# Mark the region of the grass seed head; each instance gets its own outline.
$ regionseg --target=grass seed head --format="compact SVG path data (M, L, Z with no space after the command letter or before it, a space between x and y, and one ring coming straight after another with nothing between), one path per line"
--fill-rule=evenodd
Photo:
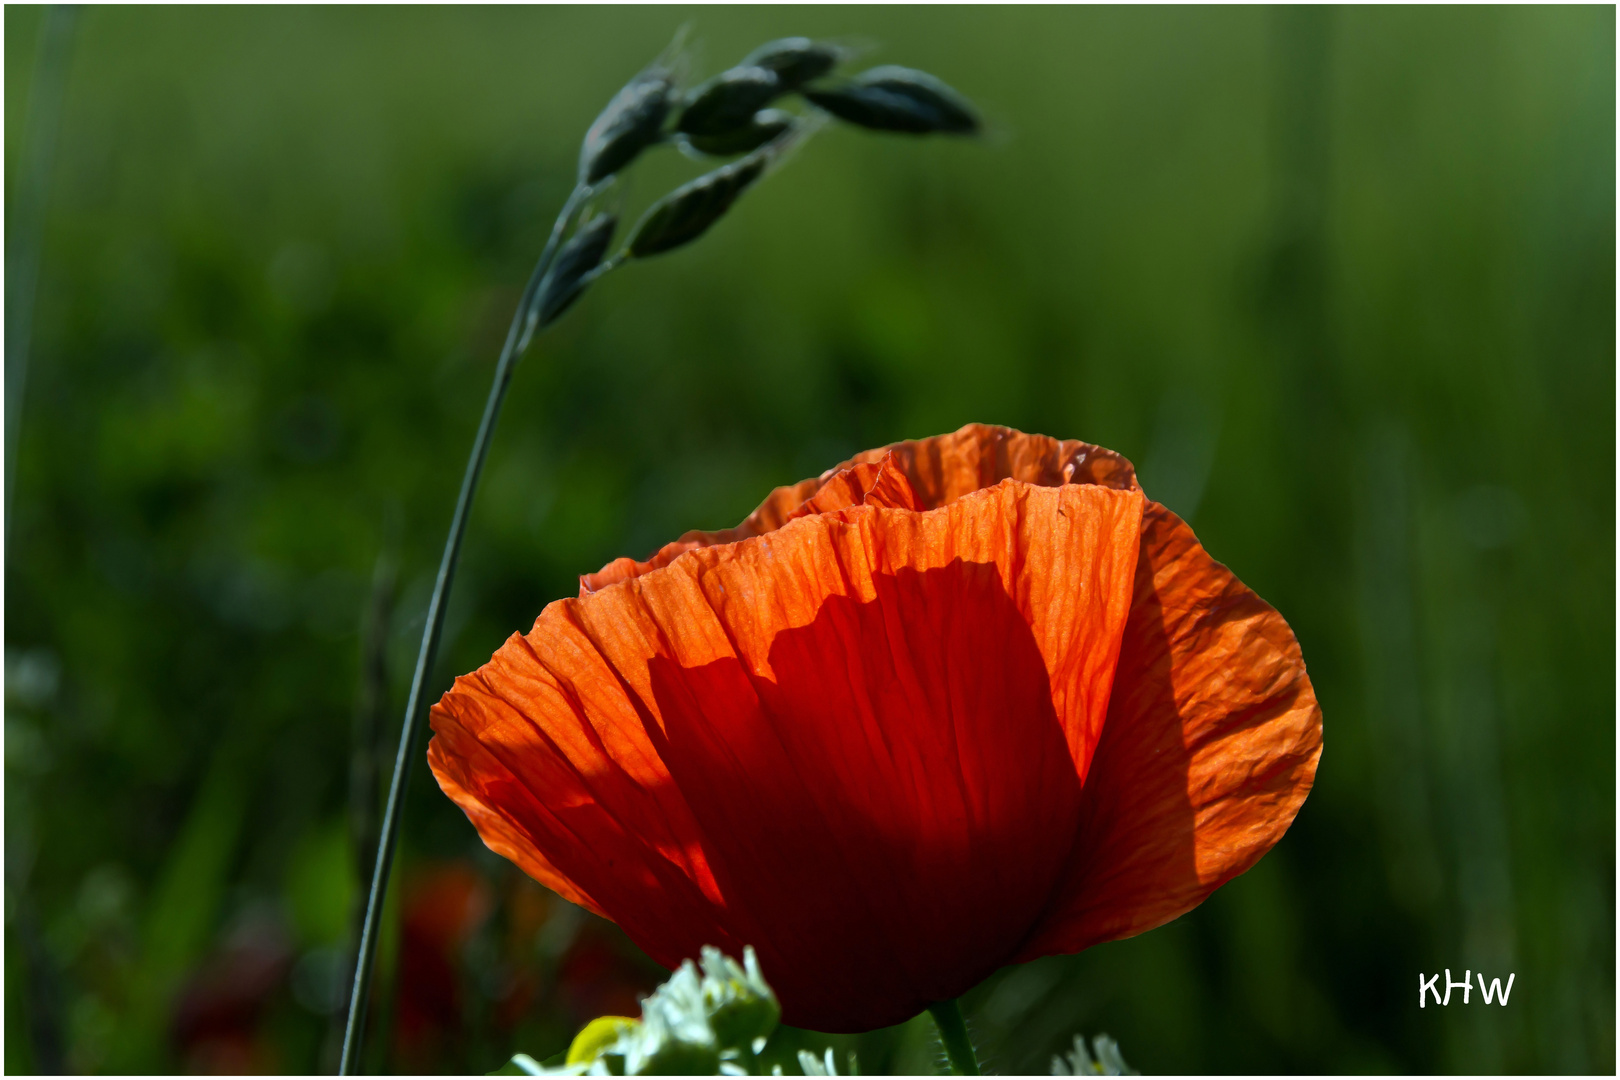
M971 103L947 84L926 72L895 66L885 66L869 70L844 83L825 88L808 88L802 91L804 97L818 107L842 120L875 130L922 134L930 133L975 134L980 130L980 122Z
M804 84L828 73L843 57L843 51L831 44L816 42L806 37L790 37L769 42L753 51L742 61L742 65L757 66L773 71L780 79L784 90L795 90Z
M639 75L619 91L589 128L582 144L579 171L581 184L595 185L628 165L641 151L661 138L663 125L670 108L674 85L667 71L661 68L654 68Z
M638 223L627 244L628 255L642 258L672 250L697 238L724 214L741 194L764 173L768 159L762 151L704 175L677 189L652 206Z
M702 84L692 92L676 123L676 130L689 135L704 136L720 136L748 125L753 116L783 91L779 77L771 70L756 66L740 66L726 71Z
M607 252L617 225L617 216L610 214L601 214L579 227L575 234L561 249L542 282L534 302L538 329L551 323L576 301L590 283L592 271L596 269Z
M749 153L782 137L795 126L796 120L793 114L778 109L767 109L757 113L744 125L718 135L706 136L688 136L687 144L702 153L713 156L726 156Z

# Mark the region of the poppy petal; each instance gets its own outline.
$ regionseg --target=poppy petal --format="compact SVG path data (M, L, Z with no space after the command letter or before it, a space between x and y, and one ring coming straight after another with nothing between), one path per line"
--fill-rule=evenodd
M728 543L769 532L805 513L804 508L824 492L848 481L851 469L892 459L893 471L883 483L892 486L894 473L903 474L911 491L910 502L878 500L878 504L930 510L1006 479L1047 487L1068 484L1096 484L1128 491L1137 489L1133 466L1118 453L1077 440L1060 440L993 425L970 424L949 435L900 442L864 452L814 478L774 489L762 504L736 528L710 532L690 530L643 562L620 556L594 574L581 575L581 596L664 566L689 550ZM813 511L821 512L863 502L846 491Z
M866 505L917 511L924 509L905 472L900 469L893 454L885 454L880 460L856 463L840 469L824 480L818 490L792 513L787 520L843 509L850 506Z
M1045 487L1069 484L1096 485L1123 490L1138 490L1133 467L1125 458L1110 450L1076 440L1061 440L994 425L970 424L951 434L898 443L862 453L841 467L876 460L891 453L898 467L906 473L923 509L932 509L1007 479Z
M760 508L736 528L712 532L691 530L641 563L621 556L596 573L580 576L582 596L666 565L689 550L728 543L774 530L796 518L857 505L869 505L916 510L924 510L907 477L888 453L880 458L842 466L819 479L776 489ZM782 508L795 499L806 485L815 485L807 496L786 513Z
M696 824L640 724L638 715L587 632L561 603L548 606L528 639L514 634L478 672L461 677L429 714L435 735L428 748L428 761L442 788L469 816L490 848L507 855L543 884L586 907L646 934L669 933L671 925L687 927L712 912L712 878L703 862ZM659 905L628 911L627 906L651 892L663 897Z
M1186 913L1222 884L1251 867L1287 830L1312 786L1322 744L1321 714L1294 635L1280 615L1206 553L1186 524L1164 507L1150 501L1145 509L1132 609L1126 626L1108 718L1086 784L1082 823L1071 873L1057 901L1017 958L1019 962L1142 933Z
M692 550L686 557L585 597L549 605L526 638L513 637L479 672L463 677L433 710L433 771L492 846L519 847L542 882L561 881L619 924L659 962L672 966L708 943L733 951L754 944L793 1024L845 1032L898 1022L977 983L1027 940L1065 873L1079 829L1084 779L1103 724L1134 578L1143 501L1139 491L1092 484L1043 487L1009 481L970 495L953 492L953 472L906 469L955 499L931 514L863 505L800 518L753 540Z

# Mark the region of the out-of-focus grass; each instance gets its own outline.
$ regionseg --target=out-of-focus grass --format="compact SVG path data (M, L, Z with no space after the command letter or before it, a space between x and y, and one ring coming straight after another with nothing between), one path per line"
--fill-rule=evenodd
M1134 458L1148 490L1191 519L1208 548L1285 613L1300 636L1326 714L1327 746L1316 791L1279 849L1188 917L1143 937L1007 972L968 997L969 1012L994 1068L1039 1071L1076 1031L1108 1031L1143 1071L1612 1071L1614 1067L1614 17L1612 9L422 9L90 8L80 18L50 205L6 574L7 1071L38 1068L39 1033L60 1032L69 1069L318 1068L330 1060L329 996L354 884L343 837L360 618L378 551L397 545L403 585L389 641L399 699L459 472L510 306L571 179L578 137L605 99L693 16L712 72L768 37L799 32L880 42L882 59L934 70L983 104L996 129L984 144L882 140L834 129L746 198L702 244L608 278L547 336L519 373L473 522L438 681L474 667L586 571L694 528L734 524L771 485L810 475L856 449L982 420L1098 441ZM516 880L418 770L386 970L428 972L382 995L374 1068L488 1069L516 1049L552 1054L585 1010L609 1011L658 979L622 940ZM1415 1008L1413 975L1448 967L1518 975L1510 1007ZM6 181L14 184L40 14L6 10ZM935 1065L925 1024L846 1040L868 1070ZM637 176L632 209L686 172L671 160ZM217 1003L259 971L257 997Z

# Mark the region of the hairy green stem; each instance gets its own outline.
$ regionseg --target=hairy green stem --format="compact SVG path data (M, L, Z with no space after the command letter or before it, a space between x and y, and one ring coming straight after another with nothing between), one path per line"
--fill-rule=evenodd
M340 1064L340 1075L352 1075L358 1064L373 972L378 931L399 834L404 793L410 775L425 685L434 665L471 505L516 362L533 336L535 318L534 301L567 224L590 190L576 187L559 216L517 306L497 364L493 383L470 453L431 598L408 701L386 805L360 939Z
M976 1076L981 1074L979 1065L958 999L949 999L929 1006L928 1010L934 1019L954 1075Z

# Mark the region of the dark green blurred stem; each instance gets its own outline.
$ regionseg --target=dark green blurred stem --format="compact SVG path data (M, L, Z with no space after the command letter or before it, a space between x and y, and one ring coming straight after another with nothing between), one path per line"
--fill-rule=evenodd
M4 356L5 364L4 527L8 559L16 458L47 206L77 16L76 7L56 4L44 12L13 187L7 205ZM6 890L12 930L22 950L27 990L25 1007L33 1069L41 1074L61 1074L65 1068L61 981L56 962L41 931L29 893L29 859L10 856L5 865ZM8 835L9 852L27 851L28 845Z
M980 1070L958 999L951 999L930 1005L928 1010L934 1019L954 1075L980 1076Z
M358 1064L374 966L377 936L400 828L404 793L411 771L425 685L435 661L471 505L516 362L533 335L533 302L568 222L590 191L577 186L562 210L517 306L496 369L494 380L470 454L428 610L424 632L413 677L386 806L361 933L340 1064L340 1075L351 1075Z
M396 589L397 572L391 539L375 562L371 595L363 612L361 622L360 676L356 704L350 766L350 834L358 883L345 950L346 965L354 965L366 908L360 898L372 867L367 858L376 849L380 798L379 767L383 756L381 738L387 710L388 682L387 645ZM333 1071L340 1064L347 1010L347 999L333 1014L321 1058L321 1072Z
M26 1003L29 1037L33 1054L32 1069L40 1075L61 1075L66 1073L65 1036L61 1006L62 990L56 964L50 954L26 891L14 892L12 922L16 937L23 949L27 983Z
M45 11L15 181L8 204L5 297L5 533L9 541L11 501L22 402L25 388L45 217L76 19L76 7L56 4Z

